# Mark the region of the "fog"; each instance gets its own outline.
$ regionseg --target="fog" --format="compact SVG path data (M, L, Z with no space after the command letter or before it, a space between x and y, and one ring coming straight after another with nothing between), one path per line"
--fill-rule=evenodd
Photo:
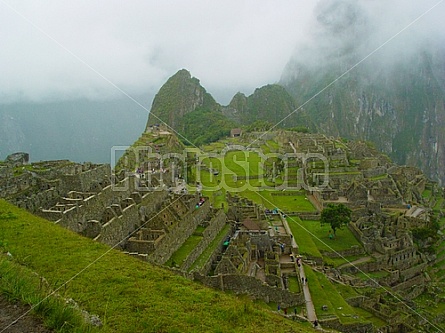
M359 63L366 62L374 65L391 67L403 60L409 60L415 54L423 50L434 54L434 50L445 45L445 22L442 17L445 10L445 1L429 0L424 1L406 0L396 0L386 1L382 0L366 1L342 0L320 0L315 7L310 21L307 26L307 37L296 42L296 47L293 54L293 63L305 67L313 67L330 66L335 62L344 71Z
M282 69L290 57L296 40L301 39L304 28L316 1L282 1L278 4L264 1L226 1L222 2L192 1L161 2L157 1L91 1L83 2L61 1L6 1L0 2L0 46L0 65L2 76L0 80L0 99L5 103L27 100L37 102L83 98L94 99L107 99L122 96L123 92L134 95L157 91L167 78L183 67L188 69L222 102L226 102L239 90L249 93L256 87L278 80Z
M161 2L157 1L61 1L1 0L0 8L0 159L15 151L31 152L31 159L64 158L80 161L106 162L112 145L130 145L144 129L152 98L167 78L183 67L188 69L215 98L220 104L227 104L235 93L240 91L248 95L257 87L278 81L289 59L302 66L319 66L334 61L347 67L378 49L368 60L390 65L420 48L443 45L445 1L391 0L358 1L346 0L295 1L285 0L278 2L229 0L224 2L194 1ZM419 18L436 4L434 9Z

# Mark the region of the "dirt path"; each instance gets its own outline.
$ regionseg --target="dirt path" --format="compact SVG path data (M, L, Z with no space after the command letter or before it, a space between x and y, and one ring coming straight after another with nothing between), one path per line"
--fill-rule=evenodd
M26 314L24 317L20 318L25 312L29 310L29 306L25 306L17 302L11 302L7 300L4 296L0 294L0 333L51 333L52 331L44 327L41 320L35 317L31 314ZM18 320L16 319L21 318Z
M314 306L308 285L309 284L305 282L301 285L303 285L303 292L306 304L307 316L308 320L313 323L317 318ZM306 280L306 278L303 265L300 265L299 270L299 275L302 279Z

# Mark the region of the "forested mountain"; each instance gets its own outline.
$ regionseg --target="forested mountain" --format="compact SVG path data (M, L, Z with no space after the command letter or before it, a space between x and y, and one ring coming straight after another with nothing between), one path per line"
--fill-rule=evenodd
M326 1L318 9L312 37L316 37L317 43L304 45L298 48L283 72L280 83L285 86L305 113L322 133L354 139L362 139L373 142L398 163L418 166L433 179L445 182L445 49L443 40L428 36L405 33L385 44L384 34L377 25L374 17L356 2L350 1Z

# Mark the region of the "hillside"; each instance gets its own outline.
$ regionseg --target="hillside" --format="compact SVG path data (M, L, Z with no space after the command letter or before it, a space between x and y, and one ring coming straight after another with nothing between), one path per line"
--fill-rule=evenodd
M10 261L36 272L47 280L50 288L44 292L49 293L51 289L56 290L62 297L74 299L82 309L98 316L104 326L93 331L104 332L219 332L225 331L254 332L307 332L310 328L281 318L247 299L236 298L185 279L166 270L130 257L99 243L77 235L48 221L34 216L4 201L0 201L0 250L0 276L4 277L0 282L1 290L8 292L8 282L6 272ZM32 299L29 294L16 296L26 300ZM71 332L78 330L66 327L60 331ZM10 251L13 259L9 259L2 254Z
M319 43L311 45L300 45L284 70L280 81L297 101L296 105L304 105L303 111L310 117L319 132L342 137L372 141L396 162L420 167L430 178L445 183L445 146L445 70L443 40L434 35L422 36L415 26L412 33L402 34L380 49L383 44L382 36L388 36L388 32L383 30L381 10L374 12L362 4L349 1L327 1L318 7L310 34Z
M0 163L0 194L11 202L53 222L41 220L5 204L0 215L0 242L3 252L10 252L15 260L2 261L6 271L28 268L27 277L35 270L49 281L65 281L85 266L89 268L71 282L64 292L92 314L112 325L108 331L116 330L114 321L106 316L110 311L110 304L103 308L103 299L118 300L114 310L124 312L127 327L141 328L138 314L125 314L133 309L166 331L175 330L156 313L156 320L149 317L153 309L146 302L175 317L177 311L164 304L166 296L178 303L181 312L195 311L188 305L196 298L192 291L202 290L194 281L212 288L253 298L259 306L300 321L317 321L322 327L343 331L368 332L372 329L413 332L430 332L443 327L443 264L444 192L417 168L397 165L368 143L338 139L319 134L280 130L268 132L243 132L241 136L222 139L197 149L184 147L173 133L161 126L154 126L144 133L123 156L113 173L107 165L81 164L65 161L50 161L28 164L26 154L17 154ZM319 222L323 207L331 205L347 205L353 214L348 226L333 233ZM241 313L231 329L257 330ZM197 302L204 306L219 306L219 302L196 295ZM2 274L1 282L6 282L5 290L16 298L23 298L7 284L9 274ZM194 319L188 317L181 330L196 330ZM203 320L211 332L220 323L208 318ZM219 320L221 309L208 313ZM58 282L49 282L52 289L62 285ZM86 286L91 280L98 281L95 286ZM223 307L232 298L221 299ZM72 231L91 239L79 238ZM138 282L149 275L151 280ZM187 282L171 272L187 278ZM110 248L123 251L125 256ZM209 288L203 294L212 294Z
M182 69L168 79L155 96L147 123L146 130L155 125L165 124L178 135L185 145L200 145L212 142L229 135L231 129L238 127L250 125L256 121L266 121L273 125L279 123L280 128L300 127L314 129L315 127L304 113L291 114L296 108L296 104L292 96L281 86L277 84L270 84L257 89L249 97L238 92L227 106L223 106L216 102L212 96L200 84L199 80L195 78L186 70Z
M223 108L223 113L232 119L237 120L244 125L248 125L258 120L267 121L274 125L279 123L279 128L286 128L300 126L309 126L309 124L300 113L295 113L290 115L297 107L294 99L283 87L277 84L271 84L255 89L254 93L246 97L242 92L235 95L227 107Z

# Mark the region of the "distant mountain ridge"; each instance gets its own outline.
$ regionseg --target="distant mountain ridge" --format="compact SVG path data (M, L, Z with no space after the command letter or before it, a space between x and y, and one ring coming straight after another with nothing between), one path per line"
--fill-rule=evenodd
M164 123L179 133L185 143L198 145L217 140L223 136L227 136L232 128L249 125L258 120L267 121L274 125L284 119L279 127L288 127L306 125L306 119L302 118L297 114L291 114L296 108L295 99L281 86L277 84L272 84L256 89L250 97L238 92L227 106L223 106L216 102L212 96L201 85L199 80L195 78L185 69L181 69L166 81L155 96L147 123L147 127L160 123Z
M316 124L317 131L331 135L374 142L380 150L386 153L399 164L418 166L432 179L445 183L445 47L441 38L420 38L406 33L390 42L375 53L370 55L371 51L382 45L376 28L374 16L367 15L359 2L332 0L317 9L313 36L318 42L314 44L300 47L284 69L280 82L295 99L298 105L305 104L303 112Z
M227 106L221 106L187 70L181 69L163 85L154 99L147 126L164 122L180 134L184 143L199 145L214 141L229 134L232 128L250 125L259 119L282 128L301 127L335 136L370 141L399 164L405 164L419 167L432 179L445 184L445 96L445 49L432 47L394 60L391 66L376 59L365 62L342 77L345 72L360 60L360 54L351 49L345 48L341 56L316 64L309 65L299 62L297 58L291 59L284 71L279 84L270 84L257 89L249 97L238 92Z

